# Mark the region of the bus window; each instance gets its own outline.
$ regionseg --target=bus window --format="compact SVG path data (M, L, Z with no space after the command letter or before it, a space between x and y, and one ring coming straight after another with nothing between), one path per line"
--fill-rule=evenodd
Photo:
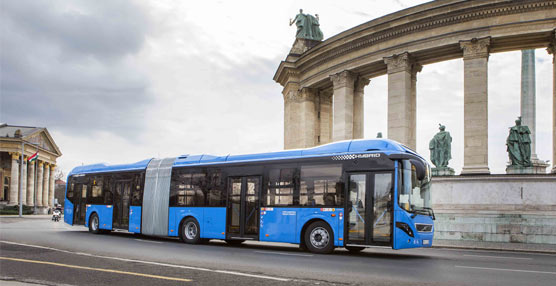
M215 207L221 207L225 206L225 198L223 195L223 185L221 182L221 174L220 170L211 170L209 169L207 177L206 189L207 205Z
M300 205L305 206L341 206L343 203L343 182L341 181L342 165L338 164L336 165L305 165L301 167L300 201Z
M136 174L134 177L133 182L131 198L131 205L134 206L142 206L143 192L142 174Z
M263 195L267 198L262 200L266 206L293 206L295 201L294 196L294 176L297 168L275 168L269 170L269 177L268 186L265 190Z
M193 207L200 206L205 206L205 195L202 189L206 189L206 177L204 173L182 173L178 171L173 174L172 177L170 192L170 206L189 206Z
M66 196L69 201L73 203L74 203L74 187L75 183L74 183L72 178L70 178L67 188L67 194Z
M99 177L94 177L91 183L91 195L88 201L88 203L93 204L102 204L104 200L103 197L103 177L97 176Z

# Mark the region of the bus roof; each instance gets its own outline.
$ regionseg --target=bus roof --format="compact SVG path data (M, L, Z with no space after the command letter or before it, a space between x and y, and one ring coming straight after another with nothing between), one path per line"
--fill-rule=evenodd
M251 162L269 160L294 159L299 158L328 156L340 154L361 153L376 153L380 152L389 155L395 153L409 153L421 157L412 150L402 144L392 140L386 139L358 139L335 142L311 148L280 151L276 152L240 155L235 155L217 156L205 154L199 155L183 155L176 158L173 167L242 162ZM97 173L120 171L133 171L146 169L152 158L129 164L109 165L105 163L95 164L76 167L70 172L69 176L78 174Z

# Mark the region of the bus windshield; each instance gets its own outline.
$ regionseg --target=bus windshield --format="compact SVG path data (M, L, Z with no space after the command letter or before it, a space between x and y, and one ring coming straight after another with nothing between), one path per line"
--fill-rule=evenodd
M428 210L431 210L431 205L430 172L428 166L427 169L425 179L419 180L417 179L416 168L409 160L402 160L401 166L399 174L400 174L399 195L398 199L400 207L407 211L412 212L429 214Z

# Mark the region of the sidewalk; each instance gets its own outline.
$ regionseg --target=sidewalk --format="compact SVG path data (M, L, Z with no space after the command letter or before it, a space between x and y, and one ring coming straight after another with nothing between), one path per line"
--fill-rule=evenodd
M520 243L511 243L489 242L468 241L462 240L437 240L439 239L433 241L433 247L438 248L452 248L469 249L492 250L510 251L529 252L547 253L556 254L556 244Z

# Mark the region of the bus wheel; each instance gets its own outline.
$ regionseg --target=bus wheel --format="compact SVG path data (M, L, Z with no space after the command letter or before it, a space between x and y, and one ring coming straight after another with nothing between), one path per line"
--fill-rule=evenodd
M309 226L305 232L305 242L307 247L311 252L316 253L326 254L332 252L334 248L333 241L334 243L333 233L331 229L328 224L322 221L316 221Z
M345 246L345 247L349 252L353 253L357 253L363 250L366 247L352 246Z
M235 239L227 239L225 240L227 244L234 245L238 245L242 244L245 240Z
M101 232L99 228L99 219L97 214L95 213L94 213L90 216L89 221L89 232L96 234L102 233Z
M182 225L181 234L180 232L180 237L185 243L192 244L196 244L200 242L201 241L200 234L200 228L198 223L196 219L190 217L185 220Z

